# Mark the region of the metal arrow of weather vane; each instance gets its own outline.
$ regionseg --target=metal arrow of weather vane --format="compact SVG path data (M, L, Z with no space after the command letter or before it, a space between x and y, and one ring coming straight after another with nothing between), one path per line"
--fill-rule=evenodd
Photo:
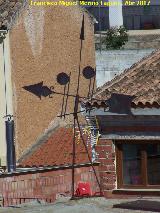
M79 96L80 81L81 71L81 62L82 56L83 40L85 39L84 26L84 13L83 15L81 28L80 37L80 56L78 72L77 84L76 93L71 95L70 91L71 73L70 71L69 75L64 72L59 73L57 76L57 81L60 85L64 87L63 89L63 93L55 91L53 86L50 87L43 85L43 81L39 83L33 85L25 86L22 88L24 89L40 98L41 100L41 97L48 97L52 98L52 95L60 95L64 98L62 100L61 111L60 115L57 117L64 117L68 115L73 115L73 121L74 119L73 126L74 129L73 134L72 155L72 199L75 199L76 195L75 194L75 175L76 153L76 122L80 133L80 136L82 140L84 146L89 160L91 164L92 168L100 190L100 195L101 193L101 188L99 180L94 167L86 144L82 134L78 117L78 114L82 111L79 111L80 98L87 98L91 100L92 100L93 93L94 89L96 72L95 69L90 66L86 66L83 70L82 73L84 78L89 80L88 90L88 94L87 97L85 97ZM68 98L70 97L74 98L74 108L73 112L69 112L69 113L66 112L68 103Z

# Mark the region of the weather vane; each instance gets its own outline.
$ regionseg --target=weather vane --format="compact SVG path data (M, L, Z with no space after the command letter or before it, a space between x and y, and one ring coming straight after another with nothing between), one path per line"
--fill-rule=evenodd
M60 115L58 117L64 118L69 115L73 115L73 121L74 119L73 126L73 136L72 157L72 196L71 200L76 198L75 191L75 175L76 153L76 122L80 134L80 138L81 138L87 154L89 161L90 162L97 182L100 189L100 195L102 194L101 189L100 183L91 159L87 146L83 137L83 134L81 130L79 121L78 114L83 112L79 110L80 98L82 99L83 98L92 100L93 92L94 90L96 73L95 69L90 66L87 66L81 70L81 60L82 56L83 40L85 40L84 27L84 13L83 16L81 29L80 36L80 52L79 69L78 71L77 86L75 95L70 93L71 71L68 76L68 74L64 72L62 72L57 75L57 83L64 87L63 89L63 93L55 91L54 87L53 86L49 87L43 85L43 81L39 83L33 85L25 86L23 88L28 91L35 95L41 99L41 97L48 97L52 98L52 95L60 95L64 98L62 100L61 111ZM84 78L89 80L88 91L87 97L81 96L79 94L80 82L80 78L82 74ZM70 97L74 98L74 108L73 112L66 113L67 109L68 99Z
M80 99L84 99L92 101L98 99L93 98L94 86L95 88L96 69L89 66L84 67L82 71L81 68L82 51L83 45L83 40L85 40L84 25L84 13L83 16L81 29L80 36L80 56L77 83L76 93L71 95L70 91L71 73L70 71L69 75L64 72L59 73L57 76L57 83L64 87L63 89L63 93L56 91L53 86L49 87L43 85L43 81L39 83L32 85L22 87L28 91L35 95L41 99L41 97L48 97L52 98L52 95L59 95L63 96L60 115L58 117L64 118L69 115L73 115L73 120L74 120L73 124L74 132L73 136L72 159L72 199L76 199L75 190L75 175L76 145L75 147L76 141L76 123L84 146L89 160L91 164L96 180L100 190L100 196L104 194L102 194L101 186L89 153L87 146L83 137L83 134L81 130L78 116L82 111L79 110L79 104L81 103ZM131 103L135 96L132 96L121 94L112 93L110 98L105 102L109 107L109 112L113 113L126 114L131 114ZM88 91L87 97L81 96L79 94L80 82L80 78L82 74L84 78L89 80ZM74 98L74 108L73 112L66 113L69 96L70 97ZM92 106L89 108L89 112L92 110Z

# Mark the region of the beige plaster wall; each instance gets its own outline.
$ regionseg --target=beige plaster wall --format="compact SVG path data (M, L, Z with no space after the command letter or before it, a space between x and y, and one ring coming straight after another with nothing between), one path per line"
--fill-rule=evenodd
M54 86L57 91L63 92L63 87L58 85L56 82L56 75L61 72L71 73L71 81L70 92L75 94L76 90L78 73L79 59L80 41L79 37L82 19L82 10L78 7L65 7L61 6L53 7L40 7L28 6L23 12L10 32L11 60L13 84L13 97L16 126L16 145L17 159L32 145L54 124L61 109L62 97L55 95L54 94L53 99L45 98L40 99L21 88L24 86L34 84L43 81L45 85ZM82 68L88 65L95 67L95 63L94 42L93 25L87 13L85 13L85 41L83 42L82 63L81 68ZM81 77L80 90L80 95L86 95L88 90L88 81ZM67 111L71 113L72 107L73 99L69 99L69 105Z

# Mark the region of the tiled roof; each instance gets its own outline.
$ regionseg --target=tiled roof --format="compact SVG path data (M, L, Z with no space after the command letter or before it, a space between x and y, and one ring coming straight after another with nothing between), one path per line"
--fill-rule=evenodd
M72 150L73 132L73 128L61 127L60 126L54 133L51 137L39 146L37 143L37 149L35 149L35 147L33 152L29 152L25 157L20 160L19 164L24 167L29 166L31 167L36 166L44 166L63 165L67 165L72 163ZM77 139L76 144L76 163L87 163L89 162L85 149L81 140L79 142ZM84 135L84 138L86 142L87 140L87 135ZM89 153L91 150L89 146L88 145Z
M6 29L10 28L11 23L13 22L18 14L17 14L22 7L25 3L27 1L21 0L0 0L0 29L3 28L8 28Z
M157 50L147 57L142 59L141 61L135 64L130 68L126 70L121 74L117 76L111 81L108 82L101 87L97 89L97 90L94 95L94 98L102 100L103 101L97 101L93 104L98 105L104 104L103 100L107 100L111 95L111 93L114 93L130 95L135 95L136 97L133 103L132 104L133 106L137 105L142 106L152 106L152 103L157 108L160 104L160 50Z

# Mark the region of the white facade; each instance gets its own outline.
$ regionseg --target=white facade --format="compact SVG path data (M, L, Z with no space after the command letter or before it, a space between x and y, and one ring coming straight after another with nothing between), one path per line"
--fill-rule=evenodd
M110 6L109 9L109 21L110 27L114 27L118 26L118 27L123 25L123 20L122 5L122 0L118 0L115 2L119 4L115 6ZM111 4L113 2L114 4L115 0L110 0Z

